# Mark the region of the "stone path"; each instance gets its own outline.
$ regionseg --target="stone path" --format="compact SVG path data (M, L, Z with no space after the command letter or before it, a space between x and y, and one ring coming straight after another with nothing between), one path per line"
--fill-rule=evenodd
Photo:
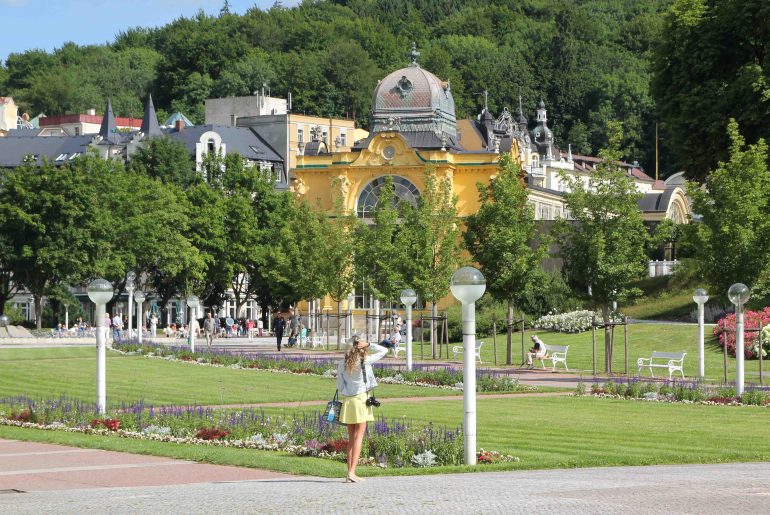
M0 513L19 514L62 513L161 513L165 514L260 513L334 513L433 514L548 513L723 514L728 513L767 514L770 503L770 463L600 468L370 478L360 484L344 484L341 479L293 476L251 469L190 463L185 461L0 439Z

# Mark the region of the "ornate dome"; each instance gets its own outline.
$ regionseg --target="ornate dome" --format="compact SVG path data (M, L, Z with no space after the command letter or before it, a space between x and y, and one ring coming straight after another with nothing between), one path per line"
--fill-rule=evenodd
M442 81L431 73L421 68L416 61L417 52L413 45L413 61L410 66L392 72L381 81L374 90L372 102L373 133L391 130L402 132L411 132L430 131L438 134L445 133L453 137L457 135L455 107L449 82Z

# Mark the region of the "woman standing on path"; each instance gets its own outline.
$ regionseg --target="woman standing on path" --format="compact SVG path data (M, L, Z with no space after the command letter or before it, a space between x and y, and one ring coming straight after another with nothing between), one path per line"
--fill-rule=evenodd
M347 425L349 436L347 454L347 463L348 469L346 482L358 482L363 480L355 472L361 451L363 438L366 431L368 421L374 421L372 407L367 405L367 391L377 386L371 364L381 359L387 353L387 349L379 345L362 341L359 335L353 335L343 358L338 365L337 388L342 398L342 405L339 422ZM372 355L366 354L370 346L376 352Z

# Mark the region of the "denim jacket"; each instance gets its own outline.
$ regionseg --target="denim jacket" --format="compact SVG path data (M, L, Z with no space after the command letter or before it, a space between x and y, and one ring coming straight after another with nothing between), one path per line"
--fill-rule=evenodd
M371 364L381 359L387 353L388 349L372 342L369 347L375 353L366 356L365 361L365 366L367 377L367 382L365 385L359 362L354 366L352 372L349 373L344 363L344 358L338 363L337 388L341 396L354 396L365 392L377 386L377 384Z

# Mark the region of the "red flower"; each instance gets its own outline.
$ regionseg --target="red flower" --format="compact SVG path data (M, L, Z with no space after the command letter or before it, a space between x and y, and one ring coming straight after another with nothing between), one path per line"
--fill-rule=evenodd
M201 428L196 434L196 438L207 440L212 440L221 439L229 435L229 431L218 429L220 428Z

